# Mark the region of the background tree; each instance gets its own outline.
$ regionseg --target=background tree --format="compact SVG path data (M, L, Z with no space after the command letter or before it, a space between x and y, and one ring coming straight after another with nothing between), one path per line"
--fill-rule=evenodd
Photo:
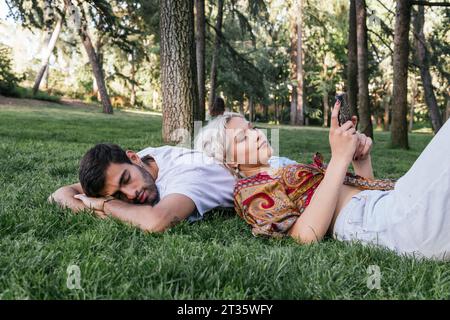
M304 104L303 93L304 89L303 84L303 39L302 35L303 31L303 21L302 17L303 13L303 0L293 0L292 6L290 11L291 37L291 63L292 85L291 102L290 121L291 125L304 125Z
M217 79L217 73L219 61L219 55L220 49L222 28L223 16L224 0L218 0L217 5L217 13L216 22L214 30L216 34L215 39L211 63L210 80L210 90L209 94L208 107L210 111L211 109L216 95Z
M357 103L358 93L358 71L357 48L357 30L356 7L356 0L350 0L349 15L348 47L348 53L347 76L347 86L348 102L353 114L358 115Z
M40 85L45 73L49 74L48 73L48 61L54 49L62 27L64 17L62 15L56 19L56 23L53 31L51 31L55 15L55 11L52 6L52 2L48 0L44 1L44 10L45 18L44 22L45 28L45 34L49 34L51 36L45 39L46 48L41 59L42 63L34 84L33 89L33 93L35 96L39 89ZM66 7L65 5L61 15L65 14Z
M74 21L74 23L77 27L77 32L80 37L82 43L88 56L96 82L101 99L101 101L103 108L103 112L107 114L112 114L113 111L110 99L107 90L103 72L101 66L98 56L93 46L89 33L87 24L88 22L87 13L82 6L81 9L73 5L70 0L66 0L66 4L71 16Z
M396 5L396 12L394 44L393 67L393 106L391 132L391 142L394 147L399 147L409 149L407 130L407 121L406 117L407 111L407 90L409 47L409 35L411 11L411 4L409 0L397 0Z
M424 6L418 6L418 10L415 12L414 23L414 43L416 63L418 64L420 72L422 84L424 89L425 100L428 107L432 126L435 133L437 133L442 126L442 119L437 102L433 87L431 74L429 68L429 56L424 33Z
M199 96L198 101L198 110L194 112L194 120L205 121L205 97L206 93L205 88L205 34L206 30L205 11L205 0L195 0L196 14L195 18L196 20L196 53L198 85L198 92Z
M358 81L358 104L359 126L359 131L363 133L367 136L373 138L373 131L370 106L369 101L369 89L368 85L369 81L368 68L368 46L367 42L366 9L366 5L365 0L356 0L357 41L357 61L358 69L357 67Z
M193 131L193 106L198 104L197 80L196 76L194 22L193 0L160 0L161 69L161 76L163 107L163 126L162 131L163 141L167 143L187 143L192 140L184 140L192 137Z

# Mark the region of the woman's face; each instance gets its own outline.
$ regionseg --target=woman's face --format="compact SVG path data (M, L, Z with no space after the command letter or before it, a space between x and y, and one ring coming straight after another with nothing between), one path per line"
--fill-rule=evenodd
M233 117L228 121L226 128L226 142L227 147L226 162L228 163L232 162L237 164L244 165L267 164L272 154L272 149L268 140L264 133L258 129L253 128L250 122L240 117Z

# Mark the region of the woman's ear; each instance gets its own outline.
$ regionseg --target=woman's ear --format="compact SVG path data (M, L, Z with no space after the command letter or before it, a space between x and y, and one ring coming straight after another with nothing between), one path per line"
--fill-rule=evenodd
M142 163L141 158L135 152L131 150L127 150L126 153L127 157L135 164L138 165Z

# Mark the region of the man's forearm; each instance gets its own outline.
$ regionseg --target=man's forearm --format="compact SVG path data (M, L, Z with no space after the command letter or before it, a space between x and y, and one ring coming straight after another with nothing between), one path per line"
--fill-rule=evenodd
M352 163L354 170L355 174L369 179L374 179L374 177L372 165L371 160L371 156L369 155L367 159L364 160L354 161Z
M104 211L106 214L125 222L129 223L145 231L156 232L161 232L165 230L168 226L163 225L161 217L161 212L153 207L149 205L138 205L127 203L123 201L119 200L112 200L104 203Z
M64 186L55 191L52 195L49 196L48 201L52 203L55 203L64 208L68 208L75 212L83 210L87 208L83 203L83 202L79 200L74 198L74 195L79 194L81 191L72 186Z

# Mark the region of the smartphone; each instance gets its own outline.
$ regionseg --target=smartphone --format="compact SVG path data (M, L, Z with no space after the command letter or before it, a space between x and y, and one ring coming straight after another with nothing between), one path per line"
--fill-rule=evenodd
M337 101L340 101L340 108L338 116L338 121L340 126L351 119L352 116L350 108L348 102L346 93L342 93L335 96L335 97Z

